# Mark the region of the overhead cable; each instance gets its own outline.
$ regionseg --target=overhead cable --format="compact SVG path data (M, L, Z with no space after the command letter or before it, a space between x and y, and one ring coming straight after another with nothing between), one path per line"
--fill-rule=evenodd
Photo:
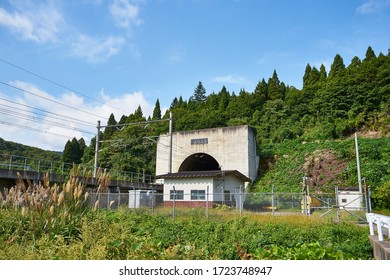
M32 112L35 114L44 116L60 120L67 121L71 120L72 122L77 123L81 125L93 127L96 127L96 124L91 123L78 119L52 112L46 110L23 104L9 100L0 97L0 101L1 100L20 106L29 108L35 111L43 112L44 113ZM31 112L30 110L18 108L18 110L21 110L27 112ZM0 106L3 105L7 107L11 107L4 104L0 104Z
M71 106L54 100L46 97L41 96L32 92L18 87L4 82L0 81L0 83L7 86L30 94L35 96L46 100L52 102L66 107L77 111L82 112L86 114L92 115L99 118L103 119L107 119L106 118L90 112L76 108Z
M30 115L24 114L14 111L0 108L0 112L4 115L12 116L17 118L18 119L30 120L33 121L38 122L42 124L48 124L53 125L64 128L70 130L79 131L83 133L94 135L95 133L85 130L71 126L61 123L48 120L45 120L44 118L32 116Z
M46 134L50 134L56 136L63 137L68 139L72 138L72 137L61 134L48 131L35 128L33 128L29 126L25 126L17 124L4 121L0 121L0 124L2 124L15 127L21 128L33 131L40 132L44 132Z
M114 109L119 110L126 114L127 112L117 107L115 107L111 105L101 101L93 98L78 91L72 89L57 82L51 80L35 73L22 67L16 65L12 63L1 58L0 57L0 61L1 61L13 67L23 71L34 76L53 84L62 88L78 94L91 100L98 103L105 105Z

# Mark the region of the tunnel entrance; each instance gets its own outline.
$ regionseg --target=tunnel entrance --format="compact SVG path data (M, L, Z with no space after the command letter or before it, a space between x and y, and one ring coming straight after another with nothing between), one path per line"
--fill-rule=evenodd
M203 153L196 153L186 158L181 165L179 169L179 172L188 171L200 171L217 170L221 170L220 166L216 160L211 156L207 154Z

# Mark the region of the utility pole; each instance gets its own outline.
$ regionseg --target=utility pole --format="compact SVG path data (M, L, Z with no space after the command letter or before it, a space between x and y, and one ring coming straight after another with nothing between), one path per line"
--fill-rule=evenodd
M97 129L96 140L95 151L94 168L94 172L93 176L96 180L97 174L98 165L98 161L99 143L99 138L101 125L100 124L100 120L98 120L97 123Z
M169 129L170 143L169 160L169 173L172 173L172 164L173 150L172 146L173 142L173 135L172 133L173 129L172 112L170 112L169 125Z
M356 157L357 165L358 181L360 197L360 202L362 208L363 199L362 184L360 168L359 150L358 143L357 133L355 133L355 139Z
M170 158L169 162L170 166L169 165L170 172L172 169L172 130L173 125L172 123L173 119L172 116L172 112L170 112L170 118L168 119L153 120L129 123L112 125L108 125L102 126L100 122L101 121L97 121L97 129L96 142L95 149L94 170L94 177L95 179L97 175L98 165L99 143L101 142L99 138L101 128L113 127L117 127L116 128L132 125L136 125L153 123L167 121L169 120L169 124L170 144Z

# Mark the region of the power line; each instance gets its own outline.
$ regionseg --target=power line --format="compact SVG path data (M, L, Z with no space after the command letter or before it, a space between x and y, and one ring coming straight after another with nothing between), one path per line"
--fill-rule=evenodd
M6 125L20 128L33 131L40 132L44 132L46 134L50 134L56 136L63 137L69 139L72 137L61 134L56 133L48 131L35 128L34 128L27 126L20 125L4 121L0 121L0 124L2 124Z
M1 100L14 104L32 109L36 111L44 112L42 113L34 112L34 114L45 116L55 119L66 121L72 120L72 122L77 123L81 125L93 127L97 126L95 124L86 122L79 119L74 118L63 115L56 113L51 112L46 110L23 104L13 101L2 98L0 98L0 100ZM23 109L18 108L18 110L22 110L26 112L30 112L29 110ZM42 114L45 113L49 115ZM5 106L8 107L12 107L10 106ZM50 116L50 115L54 115L55 116ZM0 104L0 106L2 105L4 104Z
M64 106L68 108L94 116L102 119L106 119L106 118L93 113L82 110L71 106L45 97L39 95L27 90L20 88L16 86L11 85L7 83L0 81L0 83L7 86L30 94L35 96L46 100L60 105Z
M107 106L117 110L119 110L125 113L125 114L128 113L119 108L103 102L101 101L88 96L78 91L72 89L57 82L51 80L35 73L22 67L16 65L1 58L0 57L0 61L20 70L46 81L62 88L76 93L93 101Z
M65 124L48 120L45 120L44 118L32 116L27 114L22 114L19 112L14 111L6 109L1 109L0 107L0 112L1 112L5 115L16 117L17 119L21 119L35 121L40 121L39 123L45 124L49 124L53 125L67 129L77 131L79 131L83 133L94 135L94 133L89 131L70 126Z

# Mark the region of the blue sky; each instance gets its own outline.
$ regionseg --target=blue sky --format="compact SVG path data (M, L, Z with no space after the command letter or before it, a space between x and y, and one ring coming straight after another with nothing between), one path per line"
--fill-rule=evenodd
M100 119L104 123L112 112L119 121L121 116L131 114L140 104L145 115L150 115L158 98L163 108L168 108L174 97L182 96L186 101L192 95L198 82L202 81L207 93L218 92L224 84L230 92L237 93L243 88L251 92L262 78L268 79L276 68L280 80L291 86L301 88L304 70L307 63L318 67L323 63L328 71L336 53L341 54L347 66L355 55L363 59L367 48L371 46L377 54L386 53L390 47L390 0L223 0L77 0L62 1L2 0L0 4L0 137L7 140L52 150L62 150L67 139L83 137L88 142L95 131L96 122Z

